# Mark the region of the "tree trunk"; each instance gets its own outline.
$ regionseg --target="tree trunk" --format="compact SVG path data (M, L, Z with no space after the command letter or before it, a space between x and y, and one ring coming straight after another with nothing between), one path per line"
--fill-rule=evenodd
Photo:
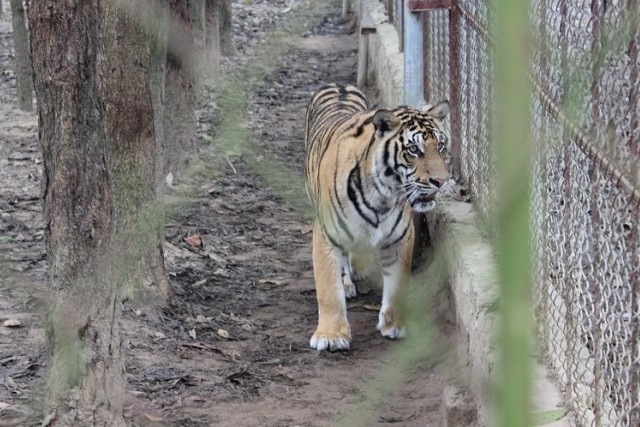
M151 64L150 68L151 72L151 82L152 98L154 113L154 126L155 130L158 159L165 159L165 153L164 152L166 143L165 132L165 106L166 62L168 46L169 22L169 17L168 0L160 0L156 3L157 7L152 11L151 24L147 27L151 36L151 47L150 52ZM164 171L161 163L156 169L156 185L159 192L161 192L165 181Z
M25 12L22 0L10 0L15 51L15 70L18 100L20 109L24 111L33 111L33 90L32 73L29 55L29 43L25 17Z
M220 13L219 8L220 0L206 0L205 7L206 37L206 47L205 49L208 66L208 72L207 77L210 77L214 79L220 77L221 73L221 63L220 59L221 55L220 32Z
M222 52L225 56L234 56L237 52L232 37L232 11L231 0L215 0L220 3L220 41Z
M206 14L205 10L206 2L205 0L189 0L188 4L194 43L193 50L198 53L194 57L194 72L198 82L200 83L203 78L208 78L209 75L208 70L209 66L208 61L208 56L206 50L207 37L206 36Z
M175 176L177 172L183 170L188 163L187 153L193 151L195 144L195 132L196 124L194 110L195 112L196 95L194 38L189 6L189 2L185 0L170 0L169 5L172 27L169 35L166 65L164 126L165 132L164 162L163 169L165 175L171 173Z
M162 254L162 217L156 183L156 151L149 72L149 39L136 24L117 9L114 1L59 0L55 2L31 1L29 8L32 59L39 118L39 137L43 154L43 189L45 225L52 297L49 327L47 333L51 354L45 403L46 425L81 425L124 426L123 409L125 385L120 326L122 296L155 287L149 294L168 293Z

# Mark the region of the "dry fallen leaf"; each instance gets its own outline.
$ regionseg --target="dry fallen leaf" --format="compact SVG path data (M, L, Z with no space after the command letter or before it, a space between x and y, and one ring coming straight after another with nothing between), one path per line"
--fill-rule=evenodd
M154 334L155 337L160 339L164 339L165 338L165 334L159 331L156 331Z
M193 288L197 288L202 286L203 285L207 282L207 279L203 279L196 282L195 282L191 285Z
M364 308L367 310L375 311L379 311L381 307L380 304L376 304L366 303L368 304L363 304L363 308Z
M217 333L220 337L225 338L230 338L230 335L228 331L224 329L218 329Z
M203 245L201 237L197 234L192 235L184 238L185 243L192 247L202 247Z
M218 263L224 265L226 265L227 261L223 258L212 252L207 253L207 255L209 258Z
M200 343L184 343L180 345L187 347L194 348L196 348L206 350L210 350L212 349Z
M6 327L14 328L19 327L22 325L20 321L17 319L8 319L3 322L3 325Z
M261 284L266 284L276 286L282 286L287 284L287 281L284 279L262 279L258 281Z
M301 226L298 231L302 234L305 235L312 232L313 228L312 226Z
M152 415L153 414L144 413L144 417L148 419L149 421L154 422L163 422L164 420L164 419L158 416Z
M197 339L197 335L195 329L191 329L190 331L189 329L189 334L192 338L192 339L196 340Z
M203 315L200 314L196 316L196 322L203 323L207 321L208 319Z
M241 357L240 353L234 350L225 350L224 353L226 355L234 361L237 361L241 359Z
M226 270L222 268L218 268L213 274L217 276L228 278L230 277L230 273Z

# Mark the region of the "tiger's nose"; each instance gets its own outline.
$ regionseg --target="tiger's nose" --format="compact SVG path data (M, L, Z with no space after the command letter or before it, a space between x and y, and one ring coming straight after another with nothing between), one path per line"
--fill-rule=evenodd
M430 183L438 188L442 187L448 180L447 178L430 178L429 181Z

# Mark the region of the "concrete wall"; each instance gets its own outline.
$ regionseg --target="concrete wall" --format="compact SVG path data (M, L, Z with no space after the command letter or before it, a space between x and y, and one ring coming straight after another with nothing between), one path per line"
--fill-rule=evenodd
M493 405L491 397L491 389L496 379L497 357L495 335L497 328L498 286L495 263L491 248L478 230L476 214L471 204L440 199L438 208L428 216L429 231L435 247L443 252L448 260L450 290L453 300L457 330L457 344L462 357L467 357L467 371L468 385L476 400L479 426L496 426L493 415Z
M499 357L496 342L499 290L496 266L492 248L480 232L475 211L471 204L441 198L437 209L429 215L430 234L437 249L445 252L449 260L450 291L452 295L458 334L457 341L461 356L467 358L468 386L475 398L479 425L490 427L497 425L492 391L500 379ZM376 0L364 0L364 9L360 12L360 1L355 0L350 3L362 23L375 27L375 32L368 35L368 67L369 79L379 89L381 106L390 107L402 104L403 92L403 56L399 49L399 37L395 28L389 21L383 4ZM534 359L534 383L532 410L538 414L558 409L562 401L558 390L547 378L547 370ZM570 425L566 418L559 421L543 424L548 427L565 427Z
M394 107L403 103L403 56L400 50L400 40L394 25L390 22L383 4L376 0L365 0L362 12L359 11L361 1L355 0L352 4L352 9L358 13L360 22L366 25L375 27L375 33L368 35L368 80L373 83L380 93L379 103L381 107Z

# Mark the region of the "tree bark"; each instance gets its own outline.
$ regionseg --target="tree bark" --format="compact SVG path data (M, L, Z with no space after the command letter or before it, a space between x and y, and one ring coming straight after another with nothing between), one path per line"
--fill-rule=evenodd
M234 56L237 52L232 37L232 11L231 0L217 0L221 4L219 5L220 11L220 41L222 52L225 56Z
M169 0L169 14L172 25L169 35L166 65L164 126L165 132L164 161L163 170L165 175L171 173L175 176L180 171L185 169L189 160L187 153L193 151L195 144L195 135L196 123L195 119L196 87L194 37L188 0Z
M26 23L24 6L22 0L10 0L15 51L15 71L19 108L24 111L33 111L33 85L29 51L29 38Z
M136 22L127 18L113 1L60 0L55 2L31 1L28 12L31 31L31 50L39 118L39 135L44 165L43 188L45 226L52 300L47 334L51 355L45 402L46 425L81 425L114 426L125 425L122 414L125 387L122 339L120 334L121 302L124 294L155 296L168 293L162 254L163 215L156 183L157 156L150 84L150 48L148 38Z
M210 65L210 76L217 79L221 74L221 45L220 10L220 6L221 0L206 0L205 8L206 24L206 56Z
M152 100L154 112L154 126L155 130L158 159L165 159L165 153L164 152L166 143L165 132L165 106L166 64L167 52L168 48L169 18L168 0L160 0L156 2L157 8L152 10L151 23L147 28L151 36L151 49L150 53L151 63L150 67L151 73L151 82ZM163 167L156 167L156 181L157 191L161 192L164 185L164 172Z
M206 14L205 10L206 2L205 0L189 0L188 4L191 23L191 27L193 31L194 49L197 53L194 57L195 61L194 68L194 72L197 77L197 81L200 82L204 78L208 78L208 60L206 52L206 45L207 41L206 30Z

